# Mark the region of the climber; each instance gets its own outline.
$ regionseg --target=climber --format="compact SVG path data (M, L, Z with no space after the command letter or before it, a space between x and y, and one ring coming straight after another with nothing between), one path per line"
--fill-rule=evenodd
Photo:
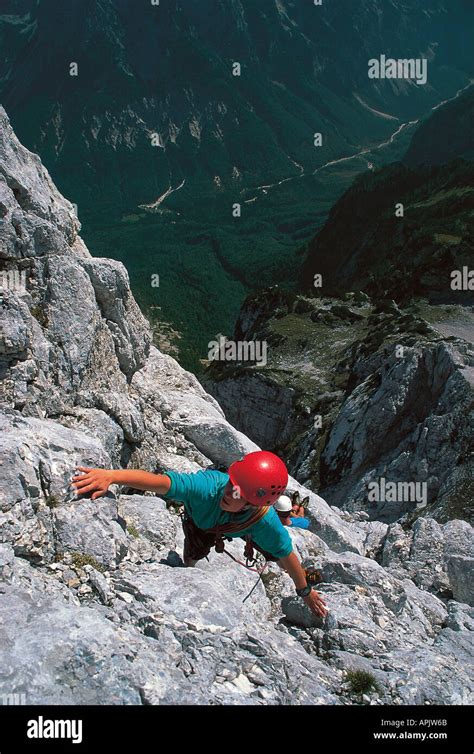
M93 500L105 494L111 484L120 484L133 489L149 490L164 498L169 498L184 503L183 528L185 536L183 561L186 567L193 567L197 561L207 556L214 545L218 553L224 550L223 537L243 537L246 541L246 555L252 547L264 554L266 559L277 562L293 579L297 593L316 615L324 616L327 611L323 597L308 584L305 572L293 549L291 539L285 527L281 524L273 506L287 485L288 473L285 464L275 454L265 451L256 451L231 464L227 473L215 470L203 470L192 473L170 471L163 474L155 474L141 470L114 470L78 467L84 474L74 476L71 482L78 494L90 493Z
M274 506L281 523L285 526L291 526L304 529L308 529L310 524L309 520L304 517L304 507L298 503L292 503L291 499L286 495L281 495L278 499Z

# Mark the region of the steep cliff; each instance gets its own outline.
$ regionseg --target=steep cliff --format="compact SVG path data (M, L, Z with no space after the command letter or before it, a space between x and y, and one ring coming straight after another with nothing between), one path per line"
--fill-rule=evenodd
M472 521L472 500L474 493L472 450L474 385L472 376L474 331L472 264L473 234L473 87L441 107L417 129L404 162L359 177L332 210L325 226L309 246L300 274L300 295L274 288L250 296L242 306L233 337L268 343L267 365L213 363L207 371L206 387L218 400L228 419L257 442L263 442L285 454L296 477L318 491L332 504L347 510L364 510L371 518L391 523L402 516L429 515L443 523L454 517ZM417 506L401 494L368 494L376 488L387 490L386 483L403 486L418 483L423 491L423 505ZM320 276L319 287L315 287L315 276Z
M213 553L195 569L181 569L182 535L175 509L156 497L117 488L96 501L74 497L68 484L75 466L134 466L154 471L170 469L191 470L229 462L257 446L227 422L218 404L189 373L150 344L149 328L132 296L126 270L119 262L92 257L78 235L79 227L70 204L59 194L39 159L18 143L4 111L0 109L0 257L2 266L0 443L2 451L0 493L0 689L6 693L25 693L27 703L194 704L230 704L471 703L473 691L469 661L474 615L472 608L472 529L463 521L440 525L424 519L411 534L357 515L341 514L291 479L289 487L309 494L310 531L290 532L298 555L321 569L330 614L323 622L313 618L295 596L290 579L272 565L250 599L243 602L256 576L225 556ZM346 671L356 668L370 671L378 687L361 698L352 694ZM233 542L230 551L240 556L242 546Z
M378 167L401 157L416 120L467 85L474 72L470 47L474 8L467 0L340 0L316 6L309 0L163 0L158 4L128 0L40 0L3 0L0 11L0 46L3 64L0 97L22 142L41 157L62 193L77 206L84 239L97 255L125 262L137 301L154 325L156 306L182 337L171 339L180 350L180 361L195 372L205 355L208 333L231 330L245 296L258 285L289 284L300 267L295 251L320 229L334 203L369 162ZM420 86L411 79L370 79L367 61L382 54L428 60L428 83ZM233 217L233 203L241 204L240 218ZM157 273L162 281L159 288L149 284ZM315 147L316 133L323 141Z
M207 370L205 384L222 406L228 419L252 439L282 453L299 481L320 492L332 505L350 511L363 510L373 519L391 523L405 515L431 515L443 523L453 517L472 521L473 471L471 449L474 426L473 348L474 318L469 309L457 306L430 306L423 301L402 310L393 302L377 303L364 296L349 294L346 299L298 297L275 288L249 298L243 307L234 334L235 339L265 341L268 345L267 365L214 361ZM425 491L424 500L404 499L403 494L370 496L371 487L383 479L391 484L417 482Z

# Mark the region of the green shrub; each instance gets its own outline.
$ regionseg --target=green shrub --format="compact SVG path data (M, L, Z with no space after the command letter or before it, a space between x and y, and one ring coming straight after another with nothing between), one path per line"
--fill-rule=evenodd
M106 570L104 566L97 561L94 557L88 554L84 553L74 552L72 555L72 562L74 566L78 568L82 568L86 565L90 565L95 569L100 572L104 572Z
M127 532L132 536L137 539L141 536L138 530L133 524L129 524L128 526L127 524Z
M60 504L60 502L56 495L48 495L45 500L45 504L50 508L52 509L58 507Z
M378 685L375 676L369 672L361 670L354 670L346 672L345 682L349 684L350 693L357 694L361 694L366 693L372 690L378 690Z

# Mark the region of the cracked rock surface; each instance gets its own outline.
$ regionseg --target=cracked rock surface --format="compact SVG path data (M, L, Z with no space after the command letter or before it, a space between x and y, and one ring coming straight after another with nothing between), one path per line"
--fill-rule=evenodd
M1 384L0 405L0 693L24 693L28 704L408 704L471 704L473 699L472 646L474 615L472 604L472 527L459 520L440 525L427 517L408 530L397 524L384 524L332 508L322 498L291 479L289 489L309 496L309 531L290 531L295 550L306 565L319 568L324 581L317 587L326 598L330 614L323 620L316 620L294 593L292 579L271 563L260 578L225 554L212 553L194 569L182 568L183 535L177 510L157 496L115 487L96 501L74 496L69 483L76 466L190 471L229 463L257 446L227 422L216 400L207 394L196 378L151 344L149 327L131 293L126 269L117 261L92 258L78 234L80 228L71 204L60 195L40 161L17 141L4 111L0 108L0 260L4 271L25 271L25 288L8 287L2 291L0 355ZM348 671L369 671L378 685L361 698L350 690ZM236 539L225 547L235 558L242 559L243 543Z

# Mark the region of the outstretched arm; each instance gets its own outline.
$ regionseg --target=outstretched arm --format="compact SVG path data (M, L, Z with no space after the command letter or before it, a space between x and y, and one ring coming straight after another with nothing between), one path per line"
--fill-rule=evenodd
M306 574L296 554L293 552L278 561L281 566L289 573L295 584L296 589L303 589L307 584ZM324 599L316 590L312 589L307 597L303 598L308 607L317 615L324 617L327 612Z
M161 474L155 474L141 470L128 469L122 470L90 468L84 467L78 467L77 471L85 472L72 478L71 484L76 490L78 494L83 494L92 492L91 499L93 500L105 494L111 484L119 484L136 489L153 491L159 495L167 493L170 489L171 481L168 476Z

